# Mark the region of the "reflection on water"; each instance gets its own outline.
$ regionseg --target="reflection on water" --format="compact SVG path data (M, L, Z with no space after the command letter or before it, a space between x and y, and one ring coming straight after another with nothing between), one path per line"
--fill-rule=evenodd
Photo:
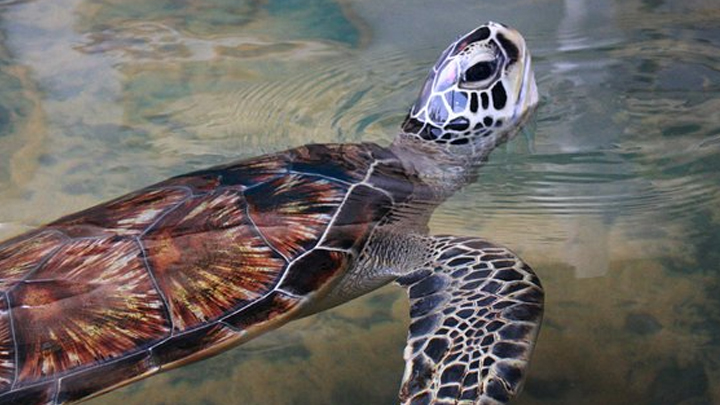
M34 0L0 2L0 222L0 237L7 237L59 216L178 173L238 157L255 155L309 142L390 141L435 56L455 36L489 19L510 23L523 31L533 52L543 105L530 129L493 155L477 181L438 210L431 225L435 233L482 235L513 248L538 269L547 291L546 320L525 392L517 404L720 404L719 280L720 274L720 57L720 10L710 0L504 2L495 6L452 0L440 3L377 0L159 1ZM90 402L97 404L381 404L394 402L402 371L407 305L401 291L390 287L345 306L293 324L219 357L152 378Z

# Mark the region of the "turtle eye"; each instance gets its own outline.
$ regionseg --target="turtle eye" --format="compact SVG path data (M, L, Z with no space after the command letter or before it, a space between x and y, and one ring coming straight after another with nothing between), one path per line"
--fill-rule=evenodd
M465 83L472 85L474 84L478 85L487 80L491 78L495 75L497 68L497 60L491 60L487 61L481 61L476 63L466 70L463 78Z

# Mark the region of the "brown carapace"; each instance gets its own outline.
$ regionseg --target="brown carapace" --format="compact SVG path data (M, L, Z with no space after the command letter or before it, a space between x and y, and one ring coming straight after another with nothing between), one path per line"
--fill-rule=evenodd
M311 294L323 294L323 288L344 272L374 228L395 204L405 202L421 182L406 173L390 151L371 144L351 145L308 145L294 150L180 176L67 217L0 245L0 404L60 404L83 399L164 369L207 357L231 345L241 343L264 329L263 324L270 321L276 326L292 315Z

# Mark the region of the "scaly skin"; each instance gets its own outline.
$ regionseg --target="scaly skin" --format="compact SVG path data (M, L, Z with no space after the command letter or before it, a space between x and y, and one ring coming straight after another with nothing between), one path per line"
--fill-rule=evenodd
M542 319L543 291L538 278L520 258L505 248L481 240L456 237L426 237L426 222L435 206L474 179L477 170L496 146L513 137L533 112L538 98L529 53L521 36L515 31L499 24L489 23L462 37L448 47L431 71L421 93L402 126L403 130L390 148L400 159L408 172L416 173L428 186L429 192L422 198L413 200L413 207L397 217L412 218L413 227L397 221L377 227L359 262L340 283L331 298L334 304L361 295L395 276L408 290L411 302L411 325L405 352L406 368L400 395L401 404L469 404L502 405L519 393Z

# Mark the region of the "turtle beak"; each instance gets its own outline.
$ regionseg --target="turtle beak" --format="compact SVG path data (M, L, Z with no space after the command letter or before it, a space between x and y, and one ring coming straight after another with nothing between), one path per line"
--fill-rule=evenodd
M524 62L523 66L522 79L518 95L518 100L515 107L514 116L519 117L528 112L534 110L537 105L539 100L538 91L532 66L531 57L530 53L525 48L524 53Z
M501 24L490 22L510 43L517 47L518 57L517 61L508 67L508 74L509 80L505 82L508 87L510 92L515 95L514 107L512 111L512 122L522 122L522 118L534 110L538 102L538 91L534 75L532 63L532 58L527 48L526 43L522 35L516 30Z

